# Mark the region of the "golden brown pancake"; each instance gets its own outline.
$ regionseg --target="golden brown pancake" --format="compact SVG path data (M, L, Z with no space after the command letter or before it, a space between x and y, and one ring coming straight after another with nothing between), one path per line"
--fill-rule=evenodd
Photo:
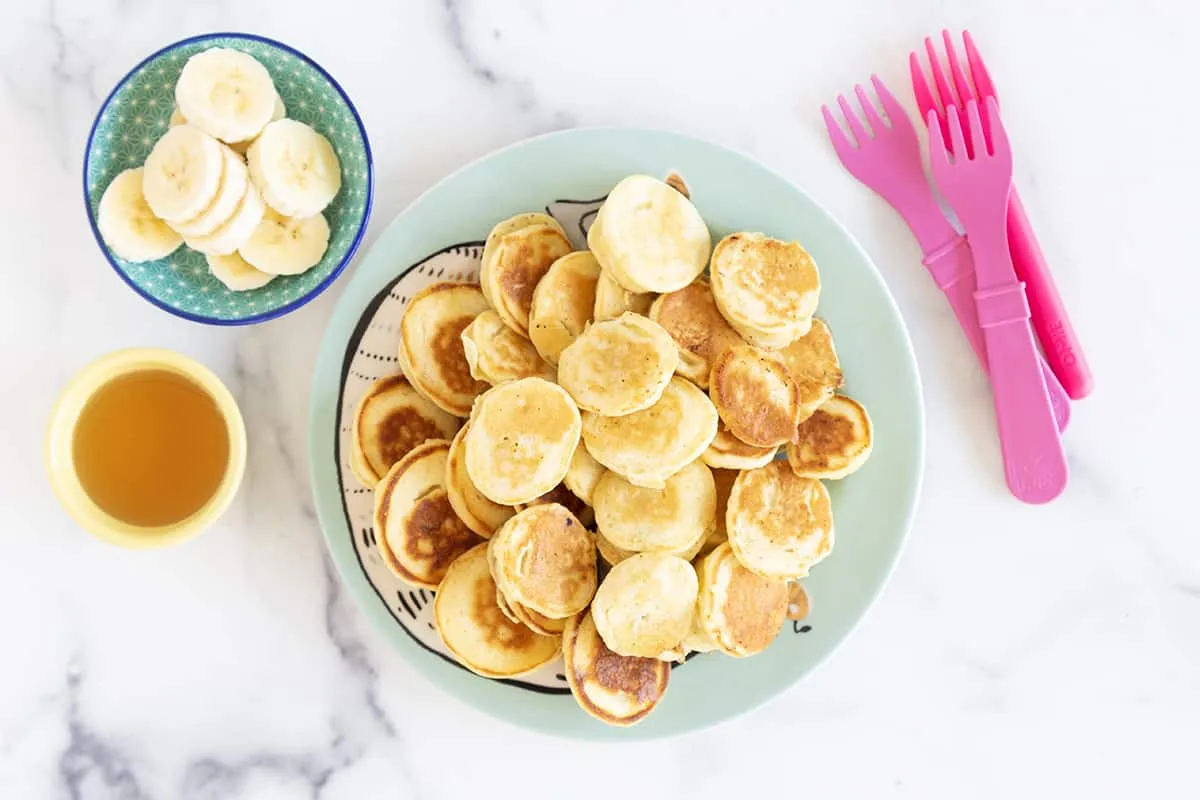
M800 412L798 389L783 363L774 355L748 345L738 345L724 352L714 363L710 380L709 394L729 432L745 443L762 448L769 448L784 444L792 438Z
M435 440L418 446L391 468L375 489L374 523L381 556L393 573L414 586L436 589L452 562L481 540L454 513L443 484L450 442Z
M401 338L398 355L402 371L415 388L443 410L458 417L467 417L475 398L487 388L487 384L473 378L464 351L461 336L463 331L488 305L477 284L442 282L429 285L416 293L406 307L400 324Z
M588 451L600 464L624 477L635 485L656 488L664 486L668 478L699 457L713 440L717 427L717 412L708 396L686 379L676 376L671 378L659 401L649 408L620 417L608 417L587 413L583 414L583 437Z
M489 572L485 542L467 551L451 565L435 596L434 613L437 630L448 649L464 666L480 675L493 678L510 677L528 673L552 660L561 651L560 637L537 634L522 624L508 619L497 604L496 587Z
M689 635L695 613L698 590L698 580L692 565L680 557L661 553L638 553L613 566L596 592L591 610L598 632L608 647L621 655L655 658L673 658L682 648L682 641Z
M493 502L505 505L527 503L550 491L563 480L579 441L581 424L578 408L565 390L555 384L540 378L527 378L505 383L493 388L481 397L471 417L469 430L464 439L467 471L472 483Z
M794 621L804 620L809 614L811 603L810 599L802 583L797 580L789 581L789 592L787 618Z
M761 652L775 639L784 623L788 611L789 587L785 580L760 576L741 566L727 541L704 557L697 566L699 581L698 614L701 628L723 653L737 657L745 657Z
M516 602L508 602L509 606L516 619L534 632L549 636L557 636L562 635L567 623L567 619L553 619L540 614Z
M710 469L697 459L670 477L662 489L638 487L614 472L607 472L596 486L594 497L597 527L607 540L620 549L634 552L661 551L679 554L699 546L715 526L716 498L715 484Z
M543 360L531 342L504 324L499 315L493 310L489 309L482 312L463 330L462 337L464 353L473 377L494 385L507 381L528 377L540 377L553 380L555 375L554 368Z
M643 175L634 175L621 180L610 192L597 214L588 234L588 246L602 266L625 288L634 292L668 292L683 288L703 272L712 249L710 233L702 217L687 197L658 179Z
M710 279L716 303L733 328L753 344L764 347L781 347L807 332L818 303L821 283L818 270L810 255L796 242L785 242L767 237L760 233L736 233L726 237L714 248L710 268Z
M585 612L582 616L569 619L563 637L564 672L573 695L586 713L610 725L628 726L638 723L649 714L665 694L669 681L671 664L652 658L622 656L610 650L599 636L590 613Z
M841 479L858 470L868 459L873 447L873 435L871 421L866 411L859 403L843 395L834 395L796 428L794 441L787 448L788 460L794 472L801 477L827 479Z
M787 367L798 388L803 418L834 395L835 391L843 386L844 380L830 330L823 320L814 317L810 331L778 352L780 358Z
M444 481L448 497L455 512L472 531L485 538L490 538L494 531L515 513L515 508L494 503L475 487L466 471L464 439L470 425L469 421L454 436L447 457L446 477Z
M678 363L677 349L668 334L658 325L645 317L629 312L618 318L593 324L561 352L557 380L583 410L608 416L622 416L651 406L659 399Z
M443 411L414 389L402 375L386 376L372 384L357 406L351 438L351 466L357 478L368 488L373 488L388 470L413 448L429 439L443 439L453 436L460 422L457 418Z
M495 533L489 544L494 578L511 605L517 602L532 611L552 619L561 619L579 612L587 607L595 591L597 583L595 546L591 536L581 522L563 506L556 504L542 504L520 511Z
M774 461L765 467L742 472L735 481L727 506L726 527L730 545L739 562L748 569L764 577L790 579L806 576L811 567L829 555L834 545L834 528L829 494L820 481L798 477L783 461Z
M778 446L763 448L747 444L733 435L722 421L718 426L717 435L701 457L704 462L713 468L738 469L750 469L762 466L774 459L778 451Z
M683 289L659 296L650 307L649 317L665 329L678 346L679 362L675 372L695 382L701 388L707 388L713 361L727 349L742 342L741 337L731 328L718 309L708 283L699 279Z
M587 251L568 253L553 263L534 291L529 322L529 336L537 350L546 361L556 365L561 351L577 338L593 319L600 268L593 255Z
M601 532L597 530L593 534L597 550L603 562L610 567L615 565L635 554L635 552L622 549L610 542Z
M489 236L481 266L481 283L489 301L506 324L523 336L528 337L529 316L536 286L555 261L571 252L572 248L569 241L557 223L535 223L495 236Z

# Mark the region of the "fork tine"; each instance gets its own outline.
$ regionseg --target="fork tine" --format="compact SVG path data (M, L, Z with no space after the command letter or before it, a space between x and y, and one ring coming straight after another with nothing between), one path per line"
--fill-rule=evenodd
M877 75L871 75L871 83L883 107L885 113L892 128L913 128L903 108ZM926 110L922 108L922 115Z
M964 30L963 38L966 55L972 79L977 90L978 97L982 102L988 97L997 97L994 84L983 60L969 32Z
M947 107L954 106L959 107L959 100L954 93L947 79L941 64L932 39L927 36L924 41L926 50L937 91L943 106Z
M996 98L996 92L992 80L969 32L963 30L963 41L971 77L975 85L978 99L986 105L981 109L984 123L984 136L989 150L994 151L991 133L992 129L989 104L984 102L989 98Z
M928 121L930 112L934 112L934 117L941 132L943 141L948 140L948 129L947 120L942 108L934 98L926 78L918 55L915 51L910 53L909 61L911 78L915 97L922 120Z
M988 153L983 131L983 126L978 101L971 100L966 103L966 115L969 126L969 140L975 153L982 157Z
M963 104L970 99L980 99L975 93L963 69L954 46L952 37L947 29L942 31L943 40L954 86L960 100Z
M874 133L878 135L887 127L871 99L865 90L860 84L855 84L854 89L855 93L863 112L871 126Z
M837 101L848 126L856 139L859 146L863 146L871 137L854 111L844 95L838 95Z
M964 134L963 127L959 125L950 125L950 150L958 158L969 160L971 156L969 155L964 138ZM948 116L952 114L957 118L957 109L952 106L947 109Z
M828 133L835 150L843 160L855 149L855 145L850 141L827 105L823 104L821 110Z

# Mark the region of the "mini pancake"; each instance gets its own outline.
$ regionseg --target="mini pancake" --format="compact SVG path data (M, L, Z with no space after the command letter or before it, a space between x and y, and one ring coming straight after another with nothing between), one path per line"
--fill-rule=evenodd
M550 491L527 503L519 504L515 510L520 511L538 505L556 503L566 507L586 528L594 522L594 514L591 507L567 488L565 480Z
M592 537L578 519L563 506L556 504L542 504L520 511L500 528L489 542L493 578L519 617L515 603L551 619L561 619L580 612L588 606L597 587L596 550Z
M789 582L789 593L787 618L794 621L806 619L810 611L811 600L801 581L794 580Z
M747 444L732 434L723 422L720 422L715 438L700 458L711 468L738 469L751 469L765 465L774 459L778 451L778 446L762 448Z
M702 217L688 198L664 182L646 175L634 175L621 180L608 195L588 233L588 245L603 268L626 289L633 292L671 292L685 287L702 273L708 262L712 246L710 233Z
M463 348L461 334L477 315L487 309L487 302L477 284L442 282L429 285L416 293L406 307L400 323L401 339L399 350L399 361L402 371L415 388L446 412L458 417L468 417L474 400L488 385L473 378Z
M498 313L489 309L480 313L463 331L461 335L464 352L472 377L494 385L507 381L528 377L540 377L553 380L555 375L553 367L543 360L531 342L514 331L503 323Z
M578 337L593 319L600 268L593 255L587 251L568 253L554 262L535 288L529 318L529 336L538 353L548 362L557 365L560 352Z
M572 251L572 247L560 225L544 215L524 214L498 224L489 235L485 245L480 271L481 286L488 300L506 325L524 337L528 336L529 315L536 286L556 260Z
M416 446L430 439L444 439L453 436L459 425L458 419L439 408L413 388L402 375L386 376L372 384L357 406L353 424L350 464L357 478L368 488L373 488L390 468Z
M796 476L785 462L775 461L765 467L741 472L734 484L727 506L726 527L730 545L739 562L751 571L768 578L796 578L806 576L811 567L829 555L835 542L830 496L821 481Z
M738 470L726 469L711 469L716 491L716 512L714 529L703 544L699 553L705 555L728 540L726 528L726 516L729 497L734 483L740 474Z
M652 551L683 552L704 541L715 526L716 502L716 488L710 469L697 459L670 477L662 490L635 486L616 473L607 472L597 484L594 494L596 520L599 531L609 542L621 549L636 552Z
M490 538L496 529L515 513L515 508L494 503L475 487L466 471L464 439L471 422L467 422L453 438L448 452L444 482L451 505L455 512L473 532L485 538Z
M512 505L529 502L550 491L563 480L580 437L581 422L579 410L565 390L555 384L540 378L527 378L505 383L493 388L480 398L464 440L467 472L472 483L490 500L501 505Z
M671 666L657 659L622 656L610 650L600 637L591 614L586 612L582 617L568 620L562 639L565 675L573 696L586 713L609 725L628 726L638 723L648 715L665 694L668 686Z
M379 549L384 561L394 574L414 586L436 588L452 562L481 540L455 515L443 484L450 442L435 439L416 447L388 471L375 489L374 523Z
M497 588L496 593L496 602L498 607L504 615L511 621L518 624L524 625L520 618L518 618L505 597L502 591Z
M560 637L541 635L506 617L496 603L496 587L489 572L485 542L467 551L451 565L435 596L434 613L437 630L446 646L459 662L475 673L490 678L512 677L528 673L549 662L560 652Z
M735 329L753 343L767 347L780 347L806 333L818 304L820 289L820 276L815 262L798 242L785 242L756 233L734 233L722 239L713 250L710 272L712 289L717 306Z
M682 643L691 630L696 607L698 580L692 565L681 557L659 553L638 553L613 566L595 594L591 610L598 631L606 646L620 655L658 658L665 655L669 657L682 649Z
M761 652L776 638L786 619L789 601L789 585L784 579L762 577L741 566L727 541L704 557L696 567L699 580L698 618L700 627L722 652L735 657L745 657Z
M773 355L748 345L740 345L729 349L715 360L710 380L709 394L729 432L738 439L755 447L768 448L784 444L792 438L800 415L799 392L783 362Z
M568 470L563 482L570 491L587 505L592 505L592 495L596 484L606 470L588 452L582 440L572 457Z
M868 459L874 446L871 420L866 411L859 403L844 395L835 395L797 427L794 441L787 447L788 461L794 473L802 478L841 479L858 470Z
M560 354L558 381L583 410L607 416L622 416L651 406L659 399L678 363L678 352L668 333L646 317L629 312L616 319L594 323Z
M835 391L843 386L844 380L830 330L823 320L814 317L810 331L781 350L777 354L787 367L798 387L803 418L811 414L814 410L833 396Z
M676 376L671 379L658 402L646 409L621 417L606 417L589 413L583 413L583 438L589 453L600 464L626 478L630 483L650 488L662 488L670 477L700 456L716 435L718 417L716 409L707 395L687 380Z
M615 280L609 272L602 270L596 285L595 302L593 313L594 322L617 318L628 311L640 314L647 314L655 298L654 293L636 293L628 291Z
M675 372L695 382L701 388L707 388L712 365L716 357L730 347L742 343L741 337L733 330L717 308L708 283L698 280L683 289L659 296L650 307L649 318L662 326L676 343L679 353L679 363Z

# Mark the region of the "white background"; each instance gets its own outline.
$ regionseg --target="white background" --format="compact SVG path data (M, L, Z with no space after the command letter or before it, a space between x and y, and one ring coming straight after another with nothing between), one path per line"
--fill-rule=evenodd
M1196 797L1195 749L1200 737L1200 534L1197 477L1197 245L1199 10L1181 0L1031 0L796 2L478 2L423 0L153 3L146 0L13 0L0 5L0 369L0 798L162 799L562 797L791 795L816 798ZM275 36L313 55L343 83L363 114L375 152L379 191L367 245L399 210L448 171L497 147L552 128L619 123L672 128L745 150L805 188L846 224L875 259L906 315L921 366L928 410L928 470L913 537L890 587L849 644L808 680L762 710L695 736L637 746L591 746L537 736L485 717L429 686L369 626L334 579L312 511L305 459L307 392L315 352L341 285L288 318L246 330L210 329L169 317L132 294L101 259L86 223L79 182L83 144L95 111L116 80L150 51L190 34L223 28ZM986 384L898 217L844 172L827 145L819 104L877 71L908 104L907 52L943 26L972 28L999 85L1018 160L1018 183L1097 376L1096 395L1077 406L1066 443L1074 476L1065 496L1047 508L1022 507L1004 491ZM95 542L72 526L55 504L42 472L41 438L52 399L71 373L106 351L130 345L170 346L212 365L238 394L250 431L250 468L237 505L221 525L186 547L134 555Z

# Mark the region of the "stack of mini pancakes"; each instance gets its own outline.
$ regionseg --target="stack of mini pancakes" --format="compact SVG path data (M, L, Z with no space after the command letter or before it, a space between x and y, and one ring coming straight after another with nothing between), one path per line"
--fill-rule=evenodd
M682 183L632 175L613 187L588 234L588 251L575 252L558 222L543 213L525 213L499 223L486 239L479 284L435 283L414 295L399 323L401 374L380 380L364 397L356 413L352 467L364 484L375 489L375 528L382 556L395 575L416 586L436 589L435 622L448 649L468 668L485 677L510 677L533 671L561 653L572 692L584 711L612 725L631 725L643 719L665 694L671 666L695 651L717 651L739 658L762 652L790 616L804 615L808 602L798 581L833 550L834 530L830 498L822 481L847 477L865 462L873 445L870 419L861 405L837 391L844 381L830 330L816 314L820 290L818 267L802 246L754 233L733 233L713 247L709 231Z

